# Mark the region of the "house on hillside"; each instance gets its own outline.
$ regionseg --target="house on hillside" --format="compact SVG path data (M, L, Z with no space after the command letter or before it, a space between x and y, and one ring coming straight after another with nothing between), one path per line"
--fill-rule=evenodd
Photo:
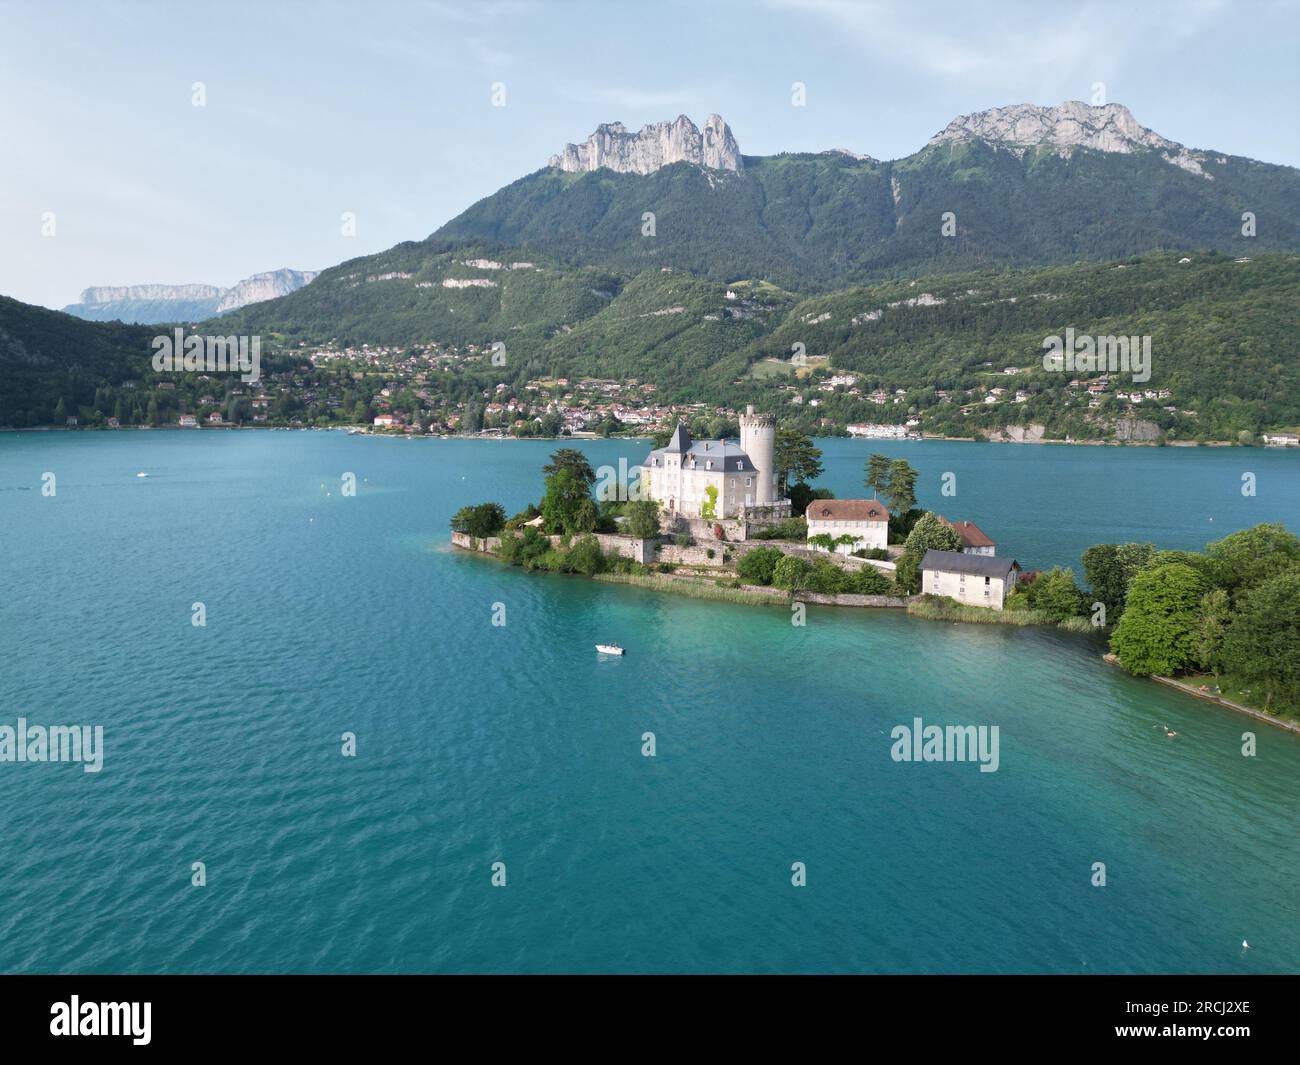
M955 530L962 542L962 552L968 554L994 556L996 552L996 544L980 528L970 521L963 521L953 522L940 515L936 515L942 523Z
M928 550L921 562L922 585L921 590L925 594L950 597L960 603L1002 610L1006 598L1017 584L1020 567L1016 560L1002 559L985 555L973 555L960 552Z
M885 549L887 545L889 512L879 500L830 500L815 500L809 505L805 514L808 538L826 534L835 539L844 536L854 537L852 542L838 545L834 549L837 553L848 554L861 549Z

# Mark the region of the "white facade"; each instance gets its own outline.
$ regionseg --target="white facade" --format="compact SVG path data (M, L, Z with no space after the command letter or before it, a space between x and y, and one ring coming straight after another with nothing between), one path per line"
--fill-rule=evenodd
M923 571L922 593L950 597L959 602L1001 610L1006 597L1010 590L1002 579L936 570Z
M734 517L744 505L755 506L760 472L751 468L747 459L737 461L738 468L733 471L722 470L723 461L704 458L683 461L683 455L663 455L659 466L651 460L642 468L643 489L670 512L692 517L702 516L702 510L710 500L709 489L715 489L714 517L719 519Z
M840 544L835 549L836 553L851 555L854 551L862 549L883 549L887 548L888 522L876 520L852 520L818 519L809 516L807 534L809 538L819 535L828 535L835 539L844 536L853 536L856 540L851 544Z
M959 552L936 551L932 550L927 552L921 563L921 591L925 594L950 597L960 603L1002 610L1006 599L1017 583L1019 567L1013 560L1008 561L965 555Z
M669 512L690 517L701 517L712 498L714 519L734 518L747 508L770 508L789 503L778 498L774 451L775 419L769 415L755 415L751 405L740 419L741 436L739 444L733 441L692 441L684 425L678 425L667 447L653 450L641 467L642 490Z

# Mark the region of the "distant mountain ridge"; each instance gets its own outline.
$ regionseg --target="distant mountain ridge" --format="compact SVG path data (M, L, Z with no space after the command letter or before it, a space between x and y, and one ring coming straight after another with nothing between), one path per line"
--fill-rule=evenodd
M986 268L1108 260L1177 248L1236 253L1300 250L1300 170L1182 145L1146 128L1121 103L1098 105L1069 101L1054 107L1019 104L958 116L912 155L886 162L845 149L760 156L741 155L726 121L713 114L701 132L684 116L631 133L619 123L603 125L582 145L570 145L547 165L479 201L438 229L431 239L470 243L489 242L626 274L668 266L717 280L765 279L792 291L809 293L903 277ZM1258 221L1253 236L1242 232L1247 211Z
M112 286L100 286L84 289L80 302L63 308L64 312L87 320L104 321L121 321L133 324L152 324L174 321L199 321L254 303L286 295L311 282L320 272L282 269L252 275L229 288L203 284Z
M1196 154L1140 124L1123 104L1088 105L1080 101L1068 101L1058 106L1018 104L958 116L927 142L928 146L977 140L1022 151L1031 147L1052 148L1063 154L1080 147L1103 152L1126 154L1145 149L1158 151L1171 164L1205 176ZM572 174L607 169L613 172L646 175L679 161L710 169L742 170L745 162L729 125L717 114L710 115L701 131L684 113L673 120L647 124L634 134L622 122L601 123L582 145L571 143L547 160L547 166ZM845 148L836 148L820 154L838 153L862 161L879 162L871 156Z

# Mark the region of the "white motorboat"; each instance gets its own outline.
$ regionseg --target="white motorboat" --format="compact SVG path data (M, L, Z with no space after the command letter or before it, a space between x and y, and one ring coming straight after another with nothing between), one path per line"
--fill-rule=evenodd
M615 655L621 656L625 653L624 649L620 646L616 644L597 644L596 649L600 654Z

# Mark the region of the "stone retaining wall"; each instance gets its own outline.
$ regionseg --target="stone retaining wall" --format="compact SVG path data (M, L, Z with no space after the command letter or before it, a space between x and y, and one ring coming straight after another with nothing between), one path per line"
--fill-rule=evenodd
M594 533L589 535L595 536L603 552L632 559L643 564L655 561L654 541L619 535ZM452 545L463 549L493 554L499 552L501 540L499 536L476 538L463 533L452 532ZM546 538L557 548L562 547L562 536L553 535Z
M834 594L827 594L799 591L794 594L795 599L801 602L849 607L906 608L906 601L896 597L877 595L865 595L848 593Z
M500 545L500 537L496 536L483 538L476 538L464 533L452 532L452 544L462 549L494 554L498 552Z

